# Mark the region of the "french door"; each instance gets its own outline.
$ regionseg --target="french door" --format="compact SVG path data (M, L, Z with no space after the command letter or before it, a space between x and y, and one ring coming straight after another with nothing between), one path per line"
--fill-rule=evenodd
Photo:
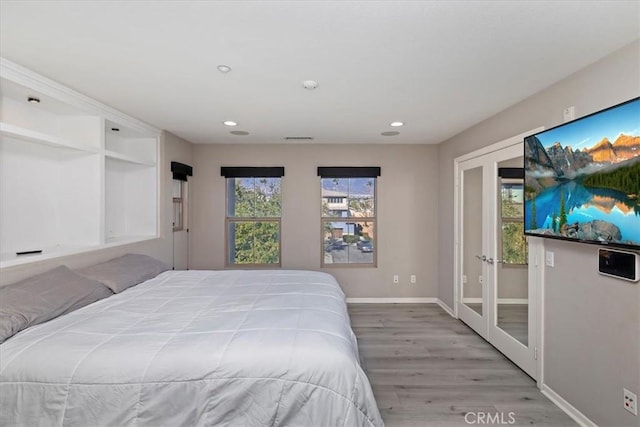
M538 296L536 284L538 280L538 248L530 246L523 233L524 184L520 174L523 166L523 134L478 151L456 159L456 255L455 259L456 287L456 310L459 318L532 377L537 378L537 352Z

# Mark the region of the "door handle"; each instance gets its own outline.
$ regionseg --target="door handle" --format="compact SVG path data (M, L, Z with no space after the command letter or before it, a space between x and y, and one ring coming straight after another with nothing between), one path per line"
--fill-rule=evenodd
M494 264L494 262L493 258L489 258L485 261L489 264L492 265ZM498 262L500 261L495 261Z
M485 255L479 256L481 255L475 255L476 258L484 262L485 261L487 261L487 259Z

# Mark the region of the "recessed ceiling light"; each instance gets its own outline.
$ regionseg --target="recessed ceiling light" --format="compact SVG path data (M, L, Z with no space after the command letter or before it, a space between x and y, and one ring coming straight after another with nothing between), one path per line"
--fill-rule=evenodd
M396 131L384 131L386 132L382 132L381 135L386 136L395 136L400 134L400 132Z
M312 90L316 89L319 85L320 84L316 81L312 80L306 80L302 82L302 84L305 89Z
M230 133L234 135L243 136L249 135L249 132L245 131L231 131Z
M400 121L395 121L390 123L390 126L395 127L399 127L404 125L404 123Z
M227 126L237 126L238 124L237 122L231 121L224 121L223 124Z
M36 97L28 97L28 102L36 104L38 104L40 103L40 99Z
M227 66L228 65L220 64L222 65L218 65L217 68L221 73L228 73L231 71L231 67Z

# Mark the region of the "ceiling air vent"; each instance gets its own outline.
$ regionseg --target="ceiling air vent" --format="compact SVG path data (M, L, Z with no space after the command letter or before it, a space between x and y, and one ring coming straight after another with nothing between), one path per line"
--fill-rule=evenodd
M284 138L284 139L288 141L310 141L314 139L313 137L307 136L288 136Z

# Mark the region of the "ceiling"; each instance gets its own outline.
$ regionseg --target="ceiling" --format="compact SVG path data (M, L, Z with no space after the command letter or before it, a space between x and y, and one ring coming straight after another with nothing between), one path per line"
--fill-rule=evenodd
M295 143L283 140L288 136L311 136L316 143L438 143L514 104L620 48L640 38L640 1L369 1L1 1L0 6L0 46L2 56L64 84L113 107L195 143ZM302 81L312 79L320 83L316 90L303 89ZM233 68L225 75L215 68L222 63ZM240 123L233 129L221 123L227 119ZM390 128L389 122L404 121L404 127ZM394 129L401 133L393 137L380 134ZM230 131L250 132L245 136L231 135Z

